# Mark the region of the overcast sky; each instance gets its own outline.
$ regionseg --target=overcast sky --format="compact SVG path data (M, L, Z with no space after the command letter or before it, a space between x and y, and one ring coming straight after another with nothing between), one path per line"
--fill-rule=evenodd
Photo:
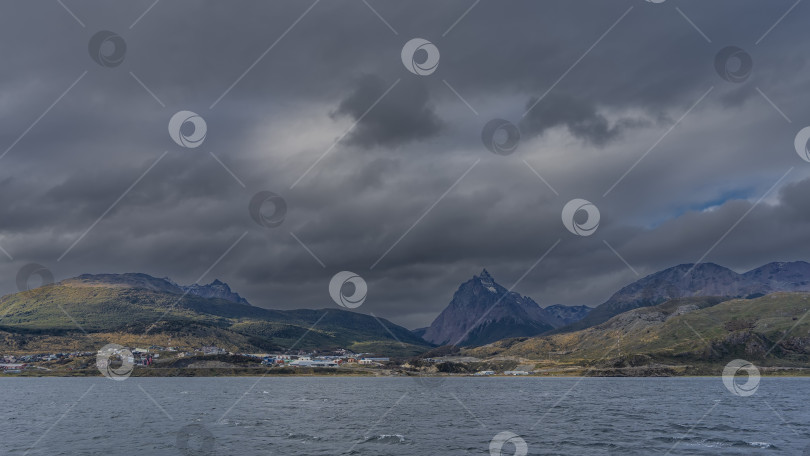
M458 285L485 267L507 288L526 275L514 289L542 304L596 305L636 278L679 263L711 261L741 272L771 261L810 260L810 166L793 147L797 132L810 125L809 4L792 1L623 1L369 0L208 2L172 1L91 2L64 0L65 9L57 2L19 2L3 5L0 21L0 245L0 293L17 292L16 273L27 263L41 263L59 280L83 273L142 272L183 282L224 280L255 305L274 308L336 308L327 290L337 271L353 271L368 282L368 298L358 310L413 328L427 325L445 307ZM573 199L585 199L598 208L601 223L589 237L573 234L562 222L563 207ZM197 148L182 147L169 135L169 120L178 111L192 111L204 119L208 132ZM482 142L482 129L492 119L506 119L521 133L515 153L495 155ZM413 37L429 41L439 52L439 66L419 76L404 66L401 50ZM264 190L279 195L287 205L283 220L270 202L261 206L268 226L257 224L248 210L252 196ZM729 45L739 47L722 78L715 61ZM100 31L111 31L106 42L93 54L91 40ZM575 222L588 225L581 210Z

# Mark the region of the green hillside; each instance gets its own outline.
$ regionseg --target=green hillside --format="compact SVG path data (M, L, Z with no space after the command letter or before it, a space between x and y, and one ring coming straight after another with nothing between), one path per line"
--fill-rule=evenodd
M372 316L336 309L281 311L264 309L220 299L213 299L131 287L79 286L65 282L0 297L0 352L29 352L83 350L94 351L106 343L136 346L158 345L185 348L216 346L235 352L260 352L286 350L294 345L294 349L319 349L346 348L354 351L381 352L390 356L413 355L429 349L429 345L406 329L381 319L387 330Z
M810 293L775 293L754 299L688 298L672 300L657 306L641 308L622 313L599 325L575 332L541 337L502 340L493 344L464 351L467 355L485 358L498 357L517 357L536 361L541 365L562 365L597 366L646 364L685 365L718 364L741 358L767 366L772 365L805 367L810 366L810 317L802 318L810 309Z

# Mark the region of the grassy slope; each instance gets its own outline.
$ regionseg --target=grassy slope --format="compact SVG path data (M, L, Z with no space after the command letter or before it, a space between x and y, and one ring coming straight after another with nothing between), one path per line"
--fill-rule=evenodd
M738 299L722 302L716 298L694 298L674 300L654 307L636 309L617 316L598 326L575 332L544 337L505 340L487 346L469 350L468 354L481 357L514 356L537 360L553 359L565 363L610 359L620 356L644 355L660 361L717 361L734 357L745 357L749 359L765 359L766 352L790 330L789 335L769 354L785 362L807 363L810 359L810 338L806 337L810 329L810 318L801 319L810 308L810 293L776 293L755 299Z
M405 329L381 320L403 344L398 343L373 317L335 309L286 311L277 311L242 305L223 300L178 295L135 288L80 287L53 285L0 298L0 351L32 352L78 350L96 351L102 343L114 342L124 345L171 345L190 348L205 345L214 345L234 351L261 352L288 348L296 344L294 349L335 348L363 349L367 351L382 351L391 356L416 354L429 348L428 344ZM141 336L160 319L145 338Z

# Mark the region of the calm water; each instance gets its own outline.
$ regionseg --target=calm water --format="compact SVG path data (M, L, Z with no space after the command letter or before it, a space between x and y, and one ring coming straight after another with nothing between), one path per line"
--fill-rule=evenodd
M375 455L489 454L490 440L505 430L523 438L530 454L594 455L643 454L771 454L802 455L810 443L810 379L763 378L757 393L749 397L732 396L719 379L623 379L453 378L431 386L406 378L257 378L164 379L132 378L119 382L103 378L62 379L58 378L0 379L4 402L0 416L1 453L14 455L235 454L329 455L338 454ZM505 443L502 454L514 455L515 444Z

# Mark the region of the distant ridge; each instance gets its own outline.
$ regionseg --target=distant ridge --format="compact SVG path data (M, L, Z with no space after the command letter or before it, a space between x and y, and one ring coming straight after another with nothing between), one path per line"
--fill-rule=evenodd
M585 305L573 306L569 306L558 304L557 304L543 308L545 312L556 319L561 324L567 325L573 323L582 319L590 313L594 308Z
M216 279L207 285L194 284L187 286L180 285L168 278L158 278L142 273L125 273L121 274L83 274L74 278L63 280L61 284L67 286L95 286L129 288L141 288L149 290L177 294L186 294L208 298L217 298L244 305L251 305L248 301L237 293L232 291L227 284Z
M657 305L671 299L690 297L716 296L727 298L754 298L776 292L810 291L810 263L802 261L794 262L772 262L741 274L714 263L682 264L649 275L624 287L582 319L553 332L570 332L590 327L605 322L614 316L632 309Z

